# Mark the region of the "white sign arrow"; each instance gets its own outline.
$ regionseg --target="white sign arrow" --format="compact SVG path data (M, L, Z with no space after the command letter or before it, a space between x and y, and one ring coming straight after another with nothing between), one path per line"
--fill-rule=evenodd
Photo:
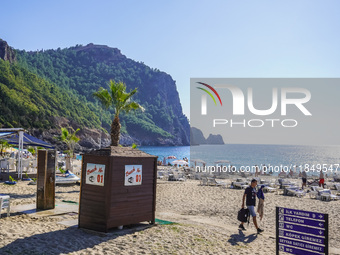
M323 232L320 230L319 232L321 236Z
M323 215L320 214L319 217L321 220L323 217Z
M322 227L323 227L323 223L319 223L319 226Z

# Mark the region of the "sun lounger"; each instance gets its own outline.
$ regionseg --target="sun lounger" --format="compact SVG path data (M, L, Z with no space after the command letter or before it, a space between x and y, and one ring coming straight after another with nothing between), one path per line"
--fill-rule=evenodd
M10 215L10 196L8 195L0 195L0 219L1 217L1 213L3 209L7 209L7 217L11 216Z
M224 182L219 182L215 180L217 179L209 177L207 179L207 185L221 186L226 187L227 184Z
M306 195L306 192L304 190L296 189L288 189L288 193L294 196L301 198L301 197Z
M286 186L284 189L284 195L293 196L301 197L305 195L305 193L302 189L301 191L298 186L290 185L291 186Z
M233 188L240 189L244 189L248 187L249 185L248 186L246 182L239 182L235 181L237 182L232 182L231 185Z
M207 177L202 176L200 180L200 185L205 186L207 185L208 181Z
M334 185L336 189L336 193L339 197L340 193L340 184L335 184L337 185Z
M325 201L338 200L339 198L339 197L333 194L332 194L330 189L325 189L321 191L319 191L319 196L321 201Z
M309 193L309 197L312 198L318 199L319 197L318 198L319 194L319 191L321 191L324 189L318 186L311 186L310 189L311 187L311 191Z
M185 181L186 179L183 173L179 173L178 171L173 171L173 176L175 181Z
M163 179L164 177L164 173L162 172L157 171L157 179Z
M67 170L65 174L60 175L56 175L55 183L58 184L70 184L80 182L80 178L71 172L72 171Z
M267 187L266 185L263 189L264 192L277 192L277 188L270 187L269 184Z

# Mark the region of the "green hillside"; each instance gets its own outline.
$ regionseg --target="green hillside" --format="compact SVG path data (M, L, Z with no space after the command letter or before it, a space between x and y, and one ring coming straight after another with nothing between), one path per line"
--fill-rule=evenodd
M100 128L100 119L95 115L93 105L79 100L79 98L70 93L65 89L57 86L52 83L47 81L17 64L11 64L7 61L0 59L0 107L1 111L0 118L0 127L15 127L48 129L54 127L54 117L63 117L71 119L80 125L95 128Z
M126 83L128 91L137 87L138 91L134 99L147 110L143 113L138 113L127 116L123 115L121 117L123 127L122 131L127 133L140 141L144 144L163 144L188 145L190 133L188 119L183 114L177 90L176 85L171 76L156 69L151 68L142 63L134 61L122 55L118 49L97 45L90 44L86 46L78 45L74 47L63 49L40 51L35 52L17 51L17 59L19 64L40 76L48 80L62 91L67 91L69 96L74 96L81 102L86 102L87 106L97 115L97 120L102 118L103 126L106 130L110 129L112 118L112 112L101 111L101 107L91 94L100 87L108 88L109 79ZM93 121L90 117L91 125L98 125L100 122Z

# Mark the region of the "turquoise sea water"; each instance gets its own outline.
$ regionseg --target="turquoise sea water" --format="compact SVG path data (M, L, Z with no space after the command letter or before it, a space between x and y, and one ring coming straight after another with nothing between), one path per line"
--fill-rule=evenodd
M207 166L212 165L216 165L215 162L219 160L228 160L238 169L243 166L265 165L274 167L287 166L290 170L294 165L298 165L297 170L305 169L307 167L311 170L316 170L310 172L312 173L319 169L327 169L331 172L337 170L340 174L340 146L313 146L291 145L261 145L239 144L228 144L224 145L205 145L195 146L165 147L150 147L146 146L138 148L150 154L157 155L161 161L165 157L172 155L176 156L179 159L186 157L190 159L200 159L205 161Z
M149 146L142 146L137 148L149 154L153 155L158 156L158 160L163 160L164 157L173 156L175 156L177 159L190 158L190 146L171 146L167 147ZM174 160L176 159L170 159L166 162L170 162Z

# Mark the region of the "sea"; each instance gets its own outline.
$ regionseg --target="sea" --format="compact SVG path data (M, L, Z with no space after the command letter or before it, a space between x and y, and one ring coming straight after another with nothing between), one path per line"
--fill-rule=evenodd
M143 151L150 154L158 156L160 161L169 156L174 156L178 159L188 158L192 167L197 159L196 166L200 164L200 160L205 161L204 166L216 166L216 162L222 160L231 162L229 163L221 163L220 166L235 166L237 170L241 169L245 171L254 172L256 164L261 169L273 170L274 174L283 171L287 172L291 169L298 172L306 170L309 175L318 175L321 170L329 174L334 173L340 173L340 146L318 146L296 145L270 145L248 144L227 144L223 145L211 145L187 146L164 147L148 146L138 147ZM166 163L171 162L175 159L166 159ZM203 168L203 163L201 165Z

